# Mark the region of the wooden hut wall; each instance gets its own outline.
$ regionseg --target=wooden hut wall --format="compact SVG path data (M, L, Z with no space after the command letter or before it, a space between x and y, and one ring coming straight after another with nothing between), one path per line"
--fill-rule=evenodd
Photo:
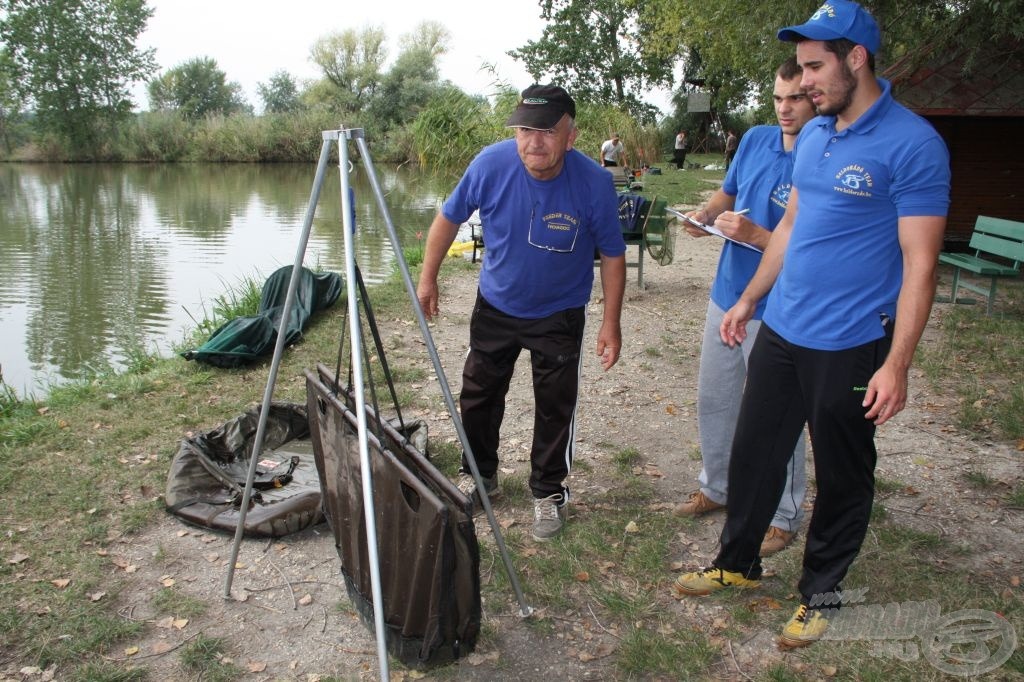
M946 235L947 248L955 249L968 243L977 215L986 215L1024 222L1024 117L966 116L926 116L945 140L950 151L952 174L951 203Z

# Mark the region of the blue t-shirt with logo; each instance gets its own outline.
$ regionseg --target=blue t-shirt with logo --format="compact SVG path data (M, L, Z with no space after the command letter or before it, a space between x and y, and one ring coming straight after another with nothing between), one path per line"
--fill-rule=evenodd
M735 159L731 164L722 188L725 193L735 197L734 210L749 209L748 218L755 223L772 231L784 214L791 187L793 154L784 150L781 127L777 126L756 126L747 131L741 139ZM724 311L730 309L738 300L760 263L762 254L729 241L724 241L710 295L713 302ZM767 296L758 303L753 319L761 319L767 302Z
M929 123L893 100L888 82L879 78L882 95L855 123L840 132L835 129L835 117L816 117L803 128L795 146L793 184L797 191L798 210L780 273L768 302L763 321L790 343L824 351L848 349L878 339L884 334L879 315L895 316L896 301L902 284L902 253L898 240L898 218L913 216L947 216L949 202L950 180L949 155L944 141Z
M606 256L622 256L626 251L618 216L618 199L611 174L586 155L574 149L567 152L561 172L553 180L537 180L528 173L520 160L514 138L485 147L475 158L441 209L445 218L458 225L466 221L475 210L479 209L486 247L479 283L480 292L491 305L511 316L535 320L557 312L586 305L592 292L595 250Z

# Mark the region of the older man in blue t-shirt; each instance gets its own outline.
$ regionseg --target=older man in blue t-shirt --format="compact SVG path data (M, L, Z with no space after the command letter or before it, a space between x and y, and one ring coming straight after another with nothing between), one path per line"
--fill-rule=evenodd
M801 602L779 638L782 647L802 647L822 638L841 598L841 583L860 548L867 530L874 494L875 430L906 406L908 368L930 312L935 289L935 271L948 213L950 176L948 153L943 140L928 123L893 100L888 83L874 76L874 59L882 40L873 16L849 0L828 0L804 24L779 30L779 39L796 42L803 84L820 116L806 125L796 144L792 194L785 216L776 228L757 272L735 306L725 314L719 332L726 343L741 342L758 300L771 290L762 325L753 349L731 456L729 503L720 552L710 568L679 576L674 587L682 595L705 594L727 587L757 587L762 571L757 549L783 486L786 461L806 419L813 446L817 493L808 532L799 589Z
M486 250L470 325L470 348L463 371L460 408L468 445L489 498L501 493L497 481L499 435L509 385L521 350L530 351L533 377L535 412L529 485L534 498L533 539L546 542L561 532L567 516L570 491L565 482L574 459L576 413L587 303L592 295L595 252L599 255L604 315L597 335L597 354L605 371L618 362L621 345L620 317L625 283L625 245L618 219L618 205L611 175L583 153L573 148L577 135L575 102L561 86L534 84L523 91L522 98L505 125L515 130L514 138L489 145L475 157L431 224L416 295L428 319L439 313L438 271L460 225L478 209L486 237ZM466 452L458 486L479 506L482 499Z

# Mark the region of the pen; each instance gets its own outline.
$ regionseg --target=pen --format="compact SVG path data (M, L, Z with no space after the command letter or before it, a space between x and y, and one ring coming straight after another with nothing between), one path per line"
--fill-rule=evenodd
M749 212L750 208L746 208L739 211L734 211L735 215L743 215Z

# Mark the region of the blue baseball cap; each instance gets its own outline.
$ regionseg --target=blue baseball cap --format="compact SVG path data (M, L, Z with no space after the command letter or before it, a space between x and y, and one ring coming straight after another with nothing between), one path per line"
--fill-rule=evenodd
M780 29L776 35L780 41L797 42L805 39L822 41L844 38L863 46L872 54L877 54L881 44L881 36L879 27L870 13L858 4L849 0L827 0L804 24Z

